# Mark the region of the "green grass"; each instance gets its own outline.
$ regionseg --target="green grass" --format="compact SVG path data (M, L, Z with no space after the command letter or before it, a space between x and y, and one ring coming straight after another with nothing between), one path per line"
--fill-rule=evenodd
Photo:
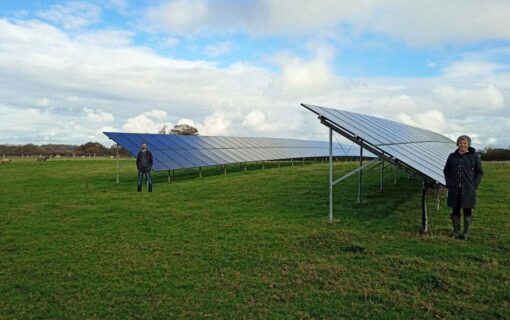
M449 211L442 198L440 211L433 208L433 193L429 207L430 234L419 235L421 183L401 174L397 185L393 185L393 172L388 168L383 193L378 193L378 169L364 175L364 192L362 204L356 204L357 178L353 177L335 187L335 222L328 223L327 164L294 165L262 170L254 164L247 173L232 165L225 176L220 168L207 168L200 180L193 170L177 171L175 180L168 184L166 173L154 174L154 193L136 193L136 174L133 161L121 161L120 185L115 183L115 162L110 160L83 161L51 160L45 163L24 161L0 166L0 319L31 319L226 318L372 318L376 319L415 318L434 318L510 319L510 226L508 213L510 178L510 163L484 163L486 174L479 191L479 207L475 210L470 242L450 239ZM355 167L355 163L337 162L335 167L337 177Z

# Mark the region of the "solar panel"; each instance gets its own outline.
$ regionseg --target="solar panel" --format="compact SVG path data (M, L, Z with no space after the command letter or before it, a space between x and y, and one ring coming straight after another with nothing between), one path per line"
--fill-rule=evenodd
M127 150L134 156L136 156L142 143L147 143L154 157L154 171L161 171L238 163L246 162L321 157L329 157L329 142L289 139L265 138L206 136L189 136L154 134L146 134L111 132L104 132L104 134ZM359 148L335 143L332 148L334 157L343 156L353 157L359 155Z
M445 186L445 181L443 169L449 154L456 149L455 142L444 136L434 132L394 121L357 113L311 105L302 104L302 106L317 114L323 123L352 141L359 143L376 155L389 159L416 171L430 180Z

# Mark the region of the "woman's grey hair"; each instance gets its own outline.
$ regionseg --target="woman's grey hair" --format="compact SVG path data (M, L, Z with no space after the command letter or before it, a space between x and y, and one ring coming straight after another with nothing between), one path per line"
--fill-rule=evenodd
M457 138L456 145L458 145L460 141L462 141L463 140L468 142L468 146L471 146L471 138L469 136L465 135L462 135Z

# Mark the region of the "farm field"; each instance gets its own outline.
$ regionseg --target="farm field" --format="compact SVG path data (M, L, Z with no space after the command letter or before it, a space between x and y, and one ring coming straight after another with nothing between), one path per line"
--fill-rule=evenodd
M237 166L230 166L226 176L220 168L204 168L202 178L196 178L197 170L178 171L170 184L165 173L155 173L154 193L136 193L136 172L133 160L121 160L120 183L116 184L114 160L57 160L51 159L47 162L17 161L0 167L0 319L93 319L240 318L261 319L284 318L339 318L510 319L510 162L484 163L485 175L479 190L479 205L475 211L470 241L451 240L449 213L442 194L440 210L434 209L433 192L429 197L429 235L419 235L421 182L409 178L402 171L395 186L392 168L386 170L384 191L379 193L379 171L375 169L364 175L362 204L356 204L357 178L353 177L335 187L335 222L328 222L328 166L324 163L276 167L274 163L261 170L259 164L252 164L246 174ZM335 162L335 178L355 168L356 162Z

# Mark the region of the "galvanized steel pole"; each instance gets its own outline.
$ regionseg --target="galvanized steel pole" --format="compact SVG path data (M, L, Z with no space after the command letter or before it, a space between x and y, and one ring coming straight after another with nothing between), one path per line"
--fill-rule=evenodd
M384 169L384 153L381 157L381 172L380 183L380 187L379 191L382 192L383 188Z
M330 127L329 134L329 221L331 222L333 219L333 168L332 157L333 153L332 148L332 130Z
M425 180L423 180L422 195L422 231L423 233L427 233L428 231L428 223L427 210L427 206L426 202L427 192L429 185Z
M361 203L361 195L362 177L362 170L359 171L358 195L357 204ZM360 151L359 162L361 168L363 161L363 141L361 141L360 147Z
M117 142L116 147L116 183L119 184L119 145Z
M439 184L436 184L436 195L435 193L436 197L435 201L436 206L436 210L439 210L440 209L440 205L439 190Z

